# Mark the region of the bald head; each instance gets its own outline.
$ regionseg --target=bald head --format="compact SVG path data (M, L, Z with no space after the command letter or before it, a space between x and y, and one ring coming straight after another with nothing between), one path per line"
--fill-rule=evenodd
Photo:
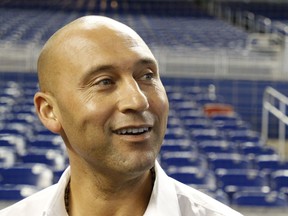
M61 80L61 75L64 71L71 70L71 68L75 63L75 59L81 61L80 54L84 52L89 52L90 49L96 49L100 43L107 46L107 50L121 39L131 44L128 46L133 46L133 44L140 44L150 51L145 43L136 32L127 26L119 22L109 18L101 16L86 16L75 20L57 31L45 44L40 54L37 67L38 71L39 86L41 91L47 91L53 93L59 86L59 80Z

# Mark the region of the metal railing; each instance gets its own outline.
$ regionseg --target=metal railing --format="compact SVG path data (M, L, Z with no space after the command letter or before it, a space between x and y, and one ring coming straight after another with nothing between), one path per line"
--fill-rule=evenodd
M264 92L263 101L262 122L262 132L261 136L264 141L267 141L268 137L269 123L269 116L270 112L273 115L278 119L279 123L278 129L279 131L278 143L279 153L282 160L286 159L285 158L285 154L286 132L286 125L288 125L288 116L286 113L286 109L288 105L288 97L287 97L271 87L267 87Z

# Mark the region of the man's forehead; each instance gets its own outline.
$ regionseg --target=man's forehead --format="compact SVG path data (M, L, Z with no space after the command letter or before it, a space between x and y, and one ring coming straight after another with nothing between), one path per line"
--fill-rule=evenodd
M58 34L56 34L54 42L59 46L66 45L66 46L70 44L73 47L77 48L79 43L80 47L86 43L94 46L98 44L100 46L107 46L108 49L110 45L111 46L116 46L122 43L124 43L129 46L143 46L143 48L149 49L146 44L138 34L133 30L127 26L114 20L101 22L88 19L88 21L84 19L67 26L67 28L60 30Z
M104 52L123 52L125 48L133 47L135 52L147 55L153 58L154 57L147 45L136 32L127 26L119 22L106 17L94 16L89 16L78 19L67 25L55 33L47 42L43 49L38 62L38 71L43 71L43 75L46 77L48 71L50 71L52 65L56 70L52 71L62 71L63 65L70 66L74 65L75 63L78 65L83 63L72 61L81 57L90 58L93 56L93 60L104 58ZM111 57L110 53L109 55L105 55Z
M103 31L108 32L120 32L124 34L130 35L134 37L139 37L137 33L132 29L126 25L122 23L107 17L97 16L87 16L78 19L72 22L61 29L59 30L59 34L60 36L62 32L65 34L70 34L82 32L95 32L99 31L99 32Z

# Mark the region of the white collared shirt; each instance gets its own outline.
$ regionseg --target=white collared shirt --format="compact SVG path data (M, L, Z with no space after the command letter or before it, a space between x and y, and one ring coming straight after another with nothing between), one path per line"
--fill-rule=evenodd
M155 169L156 177L151 197L147 208L145 212L144 216L241 216L241 214L201 192L183 184L167 176L156 160ZM5 209L0 211L0 216L13 216L17 215L38 216L68 216L68 215L65 209L64 198L64 194L66 186L70 178L70 167L68 167L61 177L58 183L47 188Z

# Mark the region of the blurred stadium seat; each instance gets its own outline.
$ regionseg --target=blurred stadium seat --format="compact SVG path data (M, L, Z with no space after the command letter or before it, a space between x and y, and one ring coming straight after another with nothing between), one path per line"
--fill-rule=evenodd
M262 155L256 156L255 163L256 163L256 167L260 170L267 173L268 174L270 174L275 171L284 169L288 169L288 162L286 161L282 161L277 153L272 155Z
M165 152L161 154L161 156L160 161L163 168L167 170L171 167L179 167L177 168L186 167L191 167L207 169L207 162L203 155L200 155L194 152L190 151L175 151L171 152Z
M271 187L276 191L282 192L286 194L288 198L288 169L283 169L285 170L280 170L274 171L271 175Z
M34 186L28 185L14 185L8 184L10 185L0 185L0 201L18 201L23 199L39 191L39 188Z
M245 170L251 168L252 165L250 164L248 159L244 156L237 153L219 153L215 152L213 153L209 153L208 155L208 159L209 167L214 170L217 171L217 169L243 169Z
M44 188L51 185L53 180L53 174L51 170L46 165L42 164L21 164L8 168L0 168L1 177L0 182L1 185L13 184L16 185L16 184L23 185L30 185L35 186L39 188Z
M211 191L215 191L216 189L216 181L213 172L203 169L195 167L191 167L187 166L188 167L181 167L177 168L173 167L169 169L167 169L167 174L171 177L185 184L196 187L197 188L201 187Z
M287 207L288 205L287 199L283 193L275 192L277 191L269 192L265 192L245 191L239 191L234 194L232 202L234 205L241 206L248 206L269 207L267 208L276 207Z
M197 146L200 152L201 152L204 154L208 155L211 153L235 153L237 152L236 145L233 145L234 143L227 142L226 140L215 140L209 141L211 140L204 140L206 141L202 141L198 142Z
M216 176L218 187L222 188L229 196L231 198L233 197L236 192L242 191L265 192L270 191L270 187L268 183L268 179L266 175L257 170L251 169L220 169L216 170Z

